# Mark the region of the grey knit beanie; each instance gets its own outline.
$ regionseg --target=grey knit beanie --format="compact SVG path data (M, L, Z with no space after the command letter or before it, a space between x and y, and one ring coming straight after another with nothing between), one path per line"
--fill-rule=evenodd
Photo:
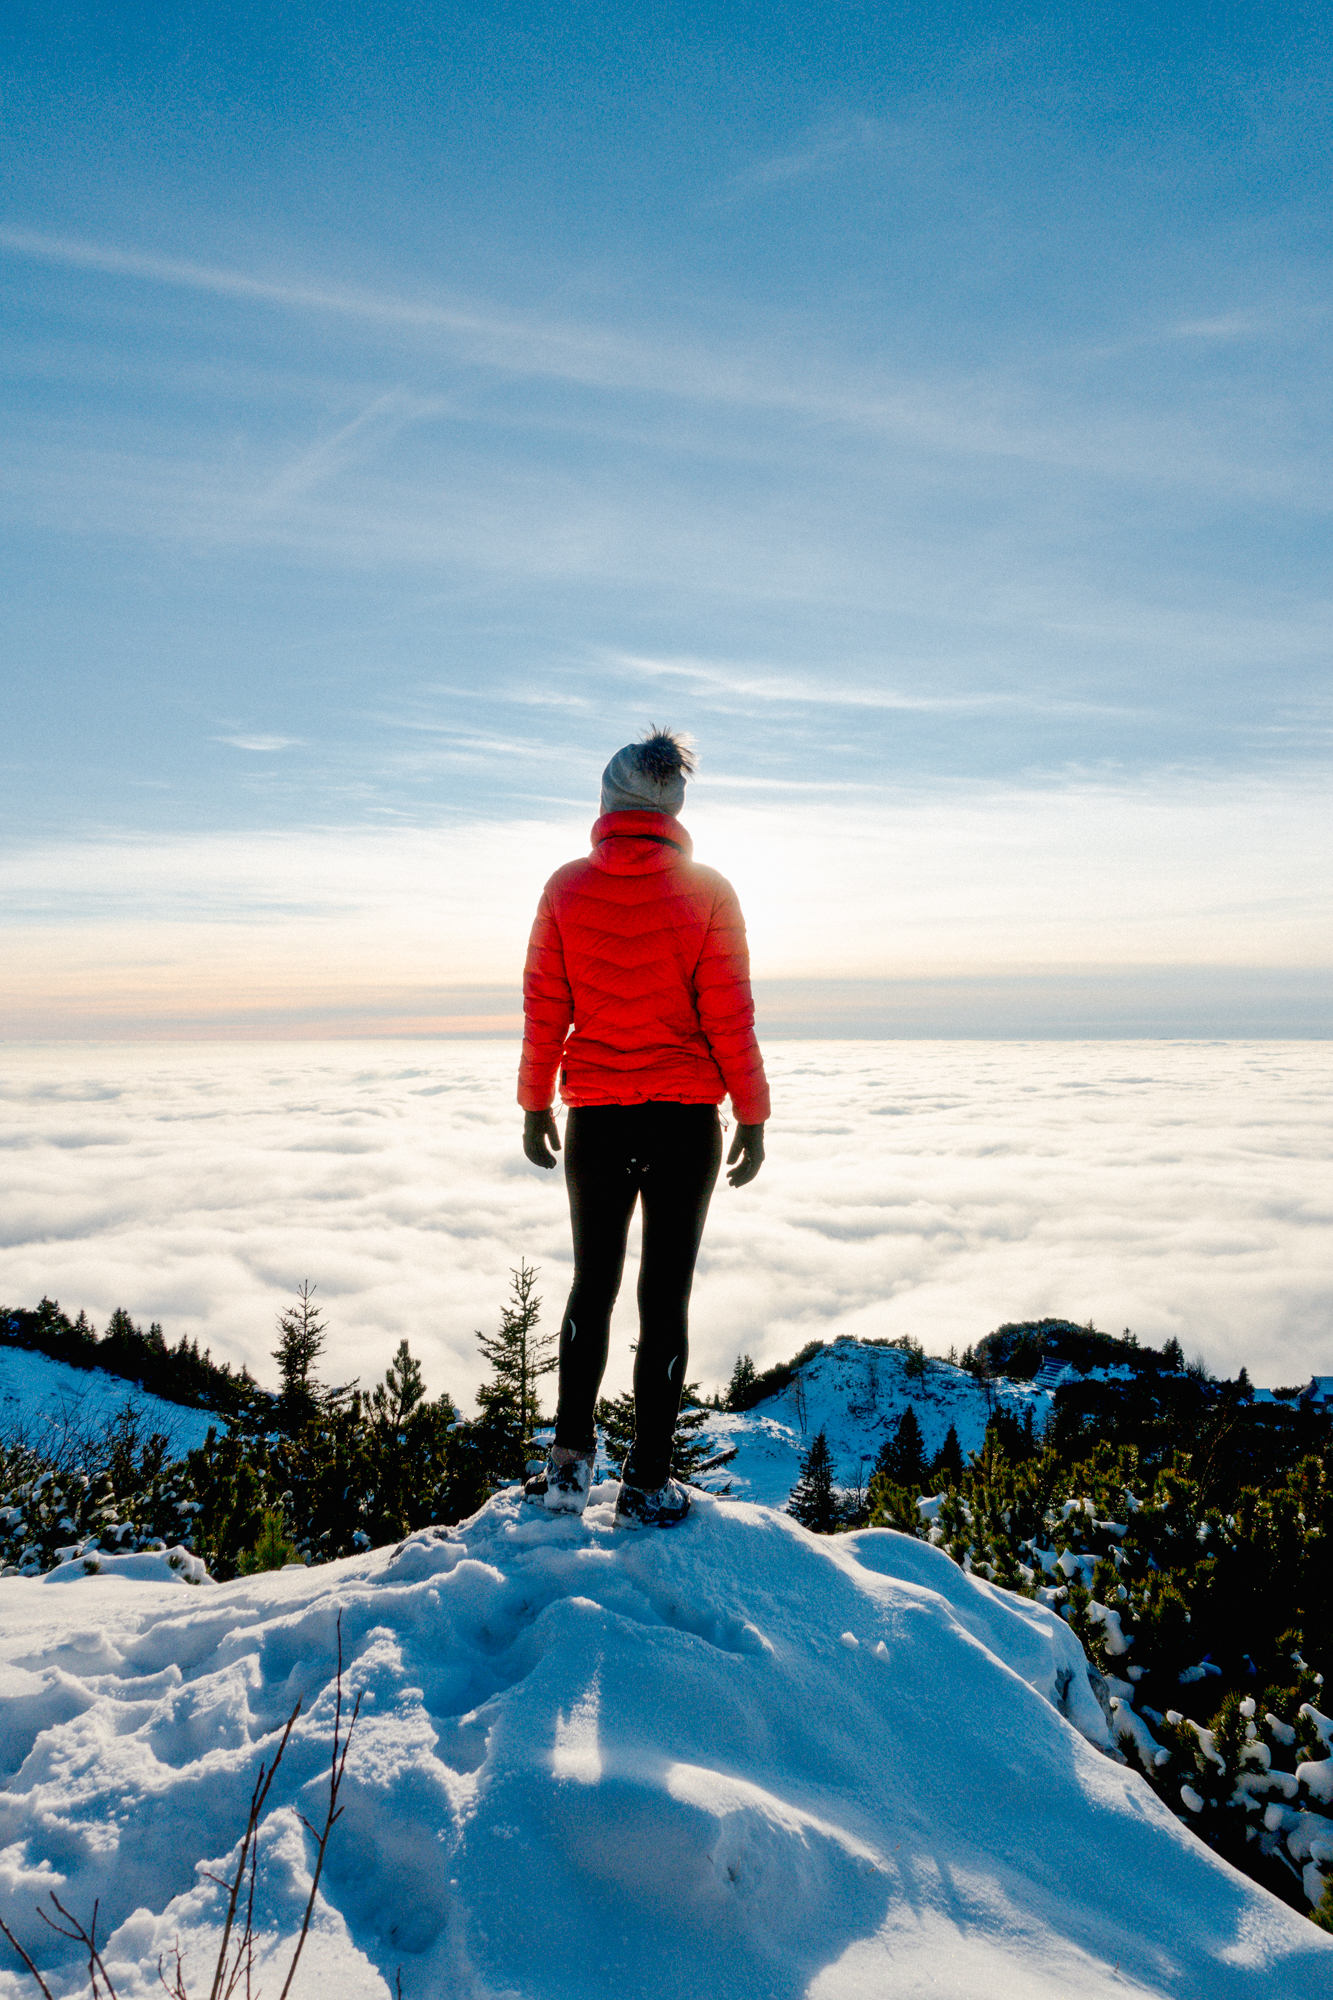
M686 779L695 771L695 760L687 744L671 731L653 729L642 743L626 745L611 759L602 775L600 813L627 811L654 811L677 817L683 805Z

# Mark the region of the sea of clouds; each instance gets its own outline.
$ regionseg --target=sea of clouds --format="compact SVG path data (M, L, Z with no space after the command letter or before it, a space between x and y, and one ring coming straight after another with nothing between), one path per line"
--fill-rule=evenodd
M742 1192L718 1184L695 1285L690 1373L707 1390L725 1381L740 1350L766 1366L816 1337L916 1335L934 1353L965 1345L1005 1320L1058 1314L1158 1343L1173 1333L1213 1368L1277 1386L1333 1370L1333 1287L1327 1241L1333 1210L1333 1052L1327 1042L793 1042L766 1050L776 1101L763 1175ZM275 1315L308 1276L327 1312L329 1377L376 1379L405 1335L423 1361L432 1392L447 1387L467 1408L480 1374L474 1330L493 1327L519 1257L539 1266L548 1325L557 1323L571 1272L563 1178L528 1166L520 1152L513 1041L461 1041L29 1047L11 1050L0 1087L0 1303L33 1304L44 1292L102 1322L118 1303L272 1382ZM634 1287L628 1278L617 1314L608 1387L628 1384Z

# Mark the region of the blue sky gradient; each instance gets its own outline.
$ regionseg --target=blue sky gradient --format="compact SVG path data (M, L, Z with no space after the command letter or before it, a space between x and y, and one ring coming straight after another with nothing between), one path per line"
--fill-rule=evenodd
M1320 1033L1333 989L1329 895L1313 862L1328 839L1330 20L1324 8L328 7L14 7L3 53L3 203L0 212L7 627L2 765L12 948L26 967L10 1028L160 1026L180 1004L199 1027L234 1028L241 970L220 1013L180 998L219 988L227 936L269 967L308 925L313 980L372 959L375 978L333 1018L371 1027L482 1012L497 1021L538 882L583 840L604 759L652 718L694 730L704 771L686 821L751 903L789 912L754 929L760 978L806 984L793 1020L893 1025L863 1003L865 981L972 981L971 1032L1051 1024L986 1000L998 979L1090 979L1074 1025ZM981 861L940 873L929 936L893 898L967 804ZM467 910L410 898L403 883L474 871L514 918L485 940ZM837 942L816 866L803 889L772 878L836 831ZM1129 1012L1107 997L1126 966L1149 968L1161 1001ZM110 1015L88 1011L87 968L116 961L123 996ZM313 1022L313 991L289 981L257 1021ZM430 927L449 935L448 964L430 966ZM1251 1000L1218 1012L1227 978Z

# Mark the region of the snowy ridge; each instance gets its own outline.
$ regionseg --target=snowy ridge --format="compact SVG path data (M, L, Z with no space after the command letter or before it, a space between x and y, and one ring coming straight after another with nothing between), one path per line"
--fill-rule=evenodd
M1028 1382L995 1380L990 1392L969 1373L946 1361L928 1358L924 1373L914 1374L908 1352L847 1337L835 1340L803 1366L787 1388L743 1413L710 1413L706 1431L721 1450L734 1447L737 1455L724 1469L736 1496L784 1507L798 1476L801 1454L822 1428L826 1433L839 1485L850 1488L868 1477L879 1450L908 1406L915 1410L928 1459L942 1447L950 1425L954 1425L963 1454L980 1449L991 1410L1004 1406L1022 1419L1029 1408L1040 1432L1053 1405L1053 1396Z
M209 1428L224 1429L218 1413L169 1402L144 1391L138 1384L100 1369L80 1369L35 1351L5 1344L0 1346L0 1432L9 1438L17 1433L42 1451L56 1456L81 1437L100 1434L129 1402L140 1418L145 1435L157 1431L169 1437L171 1456L181 1456L204 1443Z
M312 1851L295 1809L319 1819L333 1704L335 1621L342 1611L348 1689L364 1691L345 1797L298 1991L383 2000L400 1969L407 2000L582 2000L603 1991L661 2000L706 1987L733 2000L866 2000L919 1995L1049 2000L1144 1993L1196 2000L1316 2000L1333 1982L1333 1941L1217 1859L1155 1800L1142 1780L1106 1756L1106 1726L1075 1637L1051 1612L964 1574L940 1551L885 1530L818 1539L770 1508L700 1497L687 1523L669 1534L616 1532L609 1483L580 1520L545 1517L506 1492L458 1529L418 1533L393 1551L196 1590L114 1575L9 1579L0 1597L0 1746L6 1770L0 1911L47 1968L60 1954L31 1912L50 1887L84 1914L101 1897L107 1962L124 2000L156 1991L156 1956L179 1938L196 1985L219 1919L221 1894L209 1881L237 1840L257 1763L300 1694L305 1704L260 1843L261 1973L266 1990L300 1914ZM59 1996L80 1989L76 1966L49 1975ZM26 1983L7 1971L0 1992L17 2000Z

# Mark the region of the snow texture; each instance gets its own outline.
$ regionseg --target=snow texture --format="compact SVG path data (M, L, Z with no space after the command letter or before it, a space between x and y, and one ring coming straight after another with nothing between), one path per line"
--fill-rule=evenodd
M883 1995L1038 2000L1150 1993L1181 2000L1313 2000L1333 1982L1333 1941L1219 1860L1106 1751L1106 1730L1076 1639L1053 1613L965 1575L938 1550L883 1529L821 1540L767 1507L703 1498L671 1534L626 1536L613 1531L614 1482L603 1482L582 1519L547 1517L505 1493L459 1529L416 1534L396 1550L196 1590L122 1575L7 1579L0 1587L0 1749L5 1769L0 1911L47 1967L59 1961L32 1908L52 1888L83 1914L101 1897L109 1967L125 2000L155 1991L157 1955L179 1940L196 1987L208 1961L221 1898L202 1870L220 1871L239 1836L256 1768L299 1694L305 1701L262 1840L259 1894L264 1990L277 1991L282 1949L298 1924L313 1847L294 1810L320 1819L332 1716L336 1618L342 1612L348 1688L364 1695L310 1952L296 1991L383 2000L400 1970L406 2000L582 2000L601 1991L664 2000L705 1987L732 2000L882 2000ZM68 1960L51 1979L58 1995L79 1990ZM31 1990L6 1972L0 1995Z

